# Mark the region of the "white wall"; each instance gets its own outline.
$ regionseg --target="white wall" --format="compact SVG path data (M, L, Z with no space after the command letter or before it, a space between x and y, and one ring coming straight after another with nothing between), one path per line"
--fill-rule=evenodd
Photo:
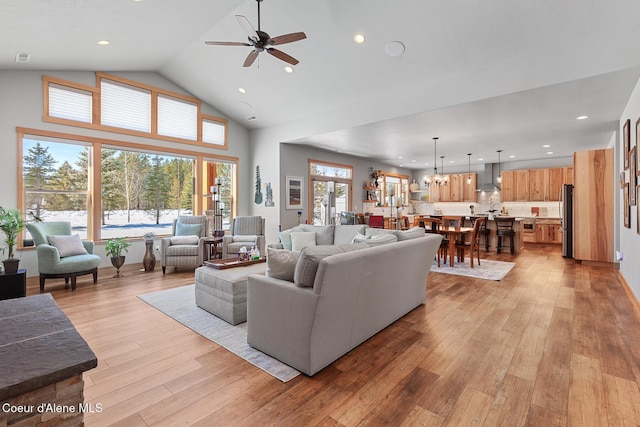
M615 210L617 218L616 217L617 229L619 233L619 250L624 253L624 258L620 263L620 272L631 288L637 299L640 300L640 268L637 267L640 260L640 235L637 228L638 212L636 206L632 206L630 220L631 228L625 228L623 218L623 191L617 187L616 194L619 208ZM636 121L640 116L640 81L632 93L620 119L619 127L620 125L619 135L622 135L624 123L627 119L630 119L630 143L631 147L639 145L636 139ZM623 150L621 149L622 141L622 136L619 141L615 146L616 161L618 166L616 169L616 184L618 181L617 176L624 166Z
M228 150L203 149L190 145L186 147L182 144L146 138L43 122L43 92L42 75L44 74L87 85L95 86L95 72L31 71L0 71L0 172L2 187L0 194L0 207L17 207L17 173L16 160L18 160L16 127L21 127L117 140L164 147L178 147L213 155L217 154L231 156L239 158L238 207L240 214L247 214L249 210L247 189L250 184L249 157L249 135L247 130L233 121L229 121L228 132ZM179 93L190 95L171 82L156 73L131 72L114 74L136 81ZM26 268L28 277L37 275L37 262L34 250L23 250L21 256L21 268ZM144 242L134 242L127 255L127 263L141 262L144 252ZM102 268L111 265L104 253L103 245L98 245L95 252L103 258ZM202 109L204 113L220 117L225 117L213 107L203 104Z

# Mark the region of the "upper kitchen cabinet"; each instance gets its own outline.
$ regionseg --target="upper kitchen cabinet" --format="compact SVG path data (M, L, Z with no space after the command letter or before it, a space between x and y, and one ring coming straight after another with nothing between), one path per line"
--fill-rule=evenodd
M529 170L516 170L516 201L529 201L530 198L529 193Z
M526 201L559 201L562 185L573 183L573 167L559 167L557 168L535 169L506 171L502 172L502 190L501 199L503 202Z
M476 172L471 174L462 174L463 179L461 180L462 192L462 202L477 202L478 194L476 191L477 187L477 176Z
M477 196L476 190L477 186L477 173L469 174L464 174L452 174L448 175L449 178L447 186L432 186L429 190L430 197L429 200L433 202L477 202ZM471 176L471 183L467 185L467 178Z
M516 176L515 171L502 171L500 175L501 177L501 186L500 194L502 202L511 202L516 201Z

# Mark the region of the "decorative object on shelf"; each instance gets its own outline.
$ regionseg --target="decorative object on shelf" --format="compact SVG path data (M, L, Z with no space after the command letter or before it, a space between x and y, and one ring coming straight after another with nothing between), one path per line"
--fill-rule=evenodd
M217 177L213 180L215 185L210 187L211 196L214 205L213 214L213 223L210 229L213 236L215 230L223 230L223 218L224 202L221 201L221 191L222 179L219 177Z
M380 171L372 169L374 168L372 167L370 167L370 177L374 186L377 188L379 185L378 181L379 177Z
M7 250L8 258L3 261L5 273L17 273L20 259L14 257L14 248L17 242L18 235L21 233L26 226L26 221L21 213L16 209L6 209L0 206L0 230L2 230L5 235L4 244L5 242L6 247L1 249L4 255L5 249Z
M286 180L285 184L286 190L286 202L285 209L299 209L303 206L302 202L304 195L304 178L295 176L286 176Z
M118 278L123 276L120 273L120 269L125 261L125 256L121 254L128 252L128 249L131 245L131 243L127 242L121 237L116 237L108 240L105 246L105 251L106 255L110 257L112 265L117 269L116 273L112 278Z
M143 263L144 271L153 271L155 267L156 262L156 258L153 250L155 239L157 238L156 234L152 232L149 232L145 234L144 233L143 238L145 242L145 253L143 257Z
M302 211L297 211L296 214L298 226L301 222Z
M426 187L429 188L433 185L438 186L444 186L448 184L449 177L443 174L442 175L438 174L437 165L437 143L438 137L433 137L434 147L434 171L432 176L427 176L426 174L423 178L423 181Z
M416 192L420 190L420 186L418 182L414 179L413 179L409 186L409 190L412 192Z
M472 181L470 169L470 161L472 153L467 153L468 159L468 176L466 182L469 186L472 182Z
M262 183L261 185L260 170L259 166L256 166L256 172L255 191L254 200L255 204L261 204L263 201L263 195L261 189Z
M497 150L498 156L498 166L499 170L498 175L496 179L497 183L499 183L500 184L502 180L501 173L501 166L500 153L504 150Z
M269 181L266 185L266 190L265 203L265 207L274 207L275 205L273 198L273 194L271 184Z

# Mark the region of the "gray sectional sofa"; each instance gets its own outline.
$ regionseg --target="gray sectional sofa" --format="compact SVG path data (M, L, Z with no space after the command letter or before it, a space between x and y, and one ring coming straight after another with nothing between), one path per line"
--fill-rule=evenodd
M439 235L427 235L423 232L419 237L382 245L370 246L364 243L327 245L304 248L292 263L295 267L294 280L251 274L248 278L247 310L248 344L308 375L312 375L418 306L425 301L427 276L442 239ZM334 232L347 232L346 226L336 226Z

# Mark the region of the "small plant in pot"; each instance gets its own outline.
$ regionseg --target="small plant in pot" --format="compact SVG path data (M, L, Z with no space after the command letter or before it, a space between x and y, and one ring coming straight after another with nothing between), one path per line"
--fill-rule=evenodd
M26 226L26 222L19 210L15 209L6 209L0 206L0 229L5 235L4 243L7 247L2 249L3 254L6 248L7 252L7 259L3 260L5 271L8 273L13 273L17 272L20 259L14 257L14 249L19 235Z
M120 269L125 261L125 257L122 252L128 252L128 249L131 245L131 243L127 242L121 237L117 237L108 240L105 249L106 255L110 257L112 265L117 269L116 275L112 276L115 278L123 277L120 273Z

